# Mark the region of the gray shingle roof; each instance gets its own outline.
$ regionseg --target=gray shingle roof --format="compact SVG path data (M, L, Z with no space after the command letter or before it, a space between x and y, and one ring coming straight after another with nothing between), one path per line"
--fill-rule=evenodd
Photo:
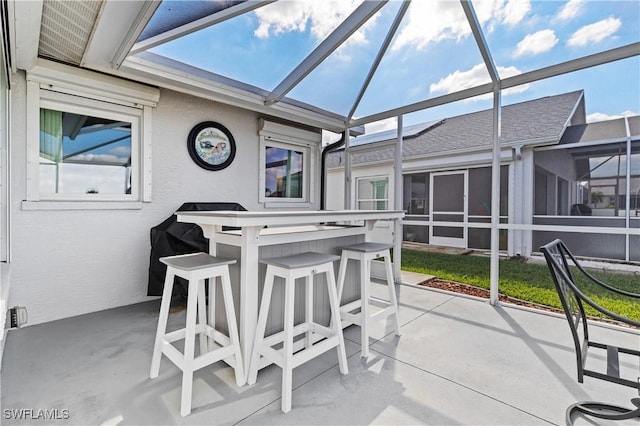
M536 141L547 140L551 143L557 143L570 121L575 120L579 123L584 123L584 108L577 108L583 100L583 91L575 91L559 95L551 96L502 107L502 144L508 145L532 143ZM433 154L439 154L451 151L463 152L484 151L493 145L492 122L494 110L490 109L445 119L438 125L433 126L422 132L403 139L403 158ZM394 155L394 148L383 144L391 140L373 143L367 148L362 147L352 152L352 164L358 164L392 159ZM327 157L327 166L332 168L344 164L344 150L338 150ZM582 117L573 117L574 113L577 115L582 113Z
M627 135L625 121L623 118L617 119L577 125L569 127L560 140L561 144L579 143L599 141L626 139Z

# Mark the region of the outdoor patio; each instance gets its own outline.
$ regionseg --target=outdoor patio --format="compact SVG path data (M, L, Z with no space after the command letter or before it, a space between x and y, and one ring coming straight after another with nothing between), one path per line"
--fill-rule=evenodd
M294 370L293 410L287 414L280 412L281 370L274 366L261 370L256 385L236 387L231 369L221 362L195 373L192 414L184 418L179 415L181 376L178 369L164 357L158 379L150 380L148 375L159 304L155 301L62 320L12 331L8 334L2 369L2 394L3 424L260 424L564 424L565 407L578 400L600 400L627 406L631 397L638 396L635 390L589 378L582 384L577 383L574 354L568 328L563 317L506 306L493 307L485 301L407 285L398 286L403 336L395 337L390 325L375 327L371 356L367 359L360 358L359 331L356 327L346 328L345 333L350 372L345 377L339 374L334 350ZM57 409L59 415L68 410L69 419L53 420L16 419L10 414L20 409ZM640 346L639 333L614 331L609 327L595 327L596 335L610 335L622 344ZM177 327L184 320L184 310L175 310L169 320ZM623 368L639 368L622 361ZM582 418L576 424L590 424Z

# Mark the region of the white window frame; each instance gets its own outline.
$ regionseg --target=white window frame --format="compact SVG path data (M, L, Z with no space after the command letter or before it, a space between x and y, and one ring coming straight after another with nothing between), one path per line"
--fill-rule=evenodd
M11 180L10 163L9 159L11 155L10 149L11 95L9 88L11 84L11 76L7 67L7 59L8 53L0 46L0 167L0 262L11 262L11 187ZM7 270L4 268L0 267L0 301L0 314L4 315L6 310L4 305L7 301L8 288L9 282L4 276ZM4 324L3 319L0 319L0 324ZM0 343L2 338L0 335Z
M375 202L386 201L386 209L390 208L389 207L389 199L390 189L389 185L390 181L389 176L385 175L379 175L375 176L363 176L356 178L355 186L356 192L355 206L357 210L364 210L360 208L360 202ZM387 197L383 199L365 198L361 198L359 189L360 185L360 181L364 180L371 181L376 181L385 180L387 186L386 190L387 194ZM377 208L374 210L378 210Z
M41 91L40 102L40 108L107 119L117 122L126 122L131 123L131 159L132 169L130 194L96 194L60 193L42 193L38 187L38 193L33 196L39 200L90 201L98 200L103 201L138 201L140 190L140 133L142 114L138 109L109 104L103 102L86 99L73 100L70 104L71 96L55 92ZM32 158L29 164L33 164L40 159ZM28 155L33 156L35 150L31 150ZM40 175L36 181L39 182Z
M151 135L152 109L160 98L158 89L87 71L45 61L39 61L37 66L27 73L27 107L26 122L27 168L26 197L22 204L22 210L130 209L142 209L142 202L151 202ZM40 108L56 110L106 118L116 121L131 122L132 164L138 165L132 167L131 186L131 194L72 194L58 193L54 194L40 193L40 151L39 140Z
M316 160L321 142L321 134L280 124L260 119L260 129L259 134L260 138L259 171L259 202L264 204L265 208L274 207L293 207L310 206L315 198L316 174ZM266 147L274 147L289 150L303 152L302 198L274 198L266 197L266 184L265 180L266 166Z

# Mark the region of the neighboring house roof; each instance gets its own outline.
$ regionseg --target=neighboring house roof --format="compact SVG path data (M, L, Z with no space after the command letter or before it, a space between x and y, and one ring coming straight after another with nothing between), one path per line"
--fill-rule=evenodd
M581 179L593 177L593 166L590 162L590 157L597 156L603 157L617 155L624 146L629 135L634 142L640 141L640 116L623 118L570 126L563 135L560 141L560 145L571 145L569 151L574 158L577 176ZM638 152L638 147L632 147L633 153ZM604 146L600 144L607 142L612 143ZM627 122L630 130L627 134Z
M559 144L567 144L592 142L615 141L625 140L628 136L624 118L610 120L597 122L577 125L569 127L563 135ZM626 117L629 124L630 137L635 140L640 138L640 116Z
M375 133L367 134L353 138L350 142L350 147L363 145L376 142L386 141L397 138L397 131L394 129ZM407 138L415 136L436 125L441 123L443 120L435 120L429 122L411 125L409 126L403 127L403 137Z
M543 142L549 144L558 143L566 128L572 123L585 123L583 90L560 94L502 107L502 144L511 146L539 143ZM405 134L403 138L403 158L440 154L448 152L464 152L485 151L491 148L493 141L493 109L481 111L445 119L435 123L426 123L423 131ZM374 135L366 135L372 142L366 147L358 143L359 136L350 144L358 147L352 154L352 164L358 164L388 160L394 157L395 148L386 143L395 139L395 131L391 131L386 139L375 138ZM327 161L328 168L343 165L344 149L329 154Z

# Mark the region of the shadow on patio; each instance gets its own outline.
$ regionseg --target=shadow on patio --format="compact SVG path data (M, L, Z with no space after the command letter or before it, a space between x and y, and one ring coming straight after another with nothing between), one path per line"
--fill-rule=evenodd
M2 394L3 424L293 424L563 424L565 408L577 400L602 400L627 406L636 391L586 377L584 385L576 382L574 354L568 328L563 317L506 306L493 307L484 301L406 285L398 286L402 331L402 337L394 336L391 324L374 326L371 356L367 360L360 357L359 330L353 326L345 330L350 372L345 377L339 374L334 350L294 370L293 410L285 415L280 410L280 369L274 366L261 370L256 385L237 387L231 369L222 362L195 372L192 415L184 418L179 415L181 374L173 364L163 359L159 377L151 381L148 376L159 303L155 301L96 313L16 330L8 334L2 369ZM68 419L50 420L16 419L20 409L53 410L61 417L68 412ZM640 334L614 331L606 327L595 327L594 332L604 335L616 333L615 338L629 346L640 345ZM184 321L184 310L170 314L170 323L176 326ZM635 369L639 366L623 362L623 367Z

